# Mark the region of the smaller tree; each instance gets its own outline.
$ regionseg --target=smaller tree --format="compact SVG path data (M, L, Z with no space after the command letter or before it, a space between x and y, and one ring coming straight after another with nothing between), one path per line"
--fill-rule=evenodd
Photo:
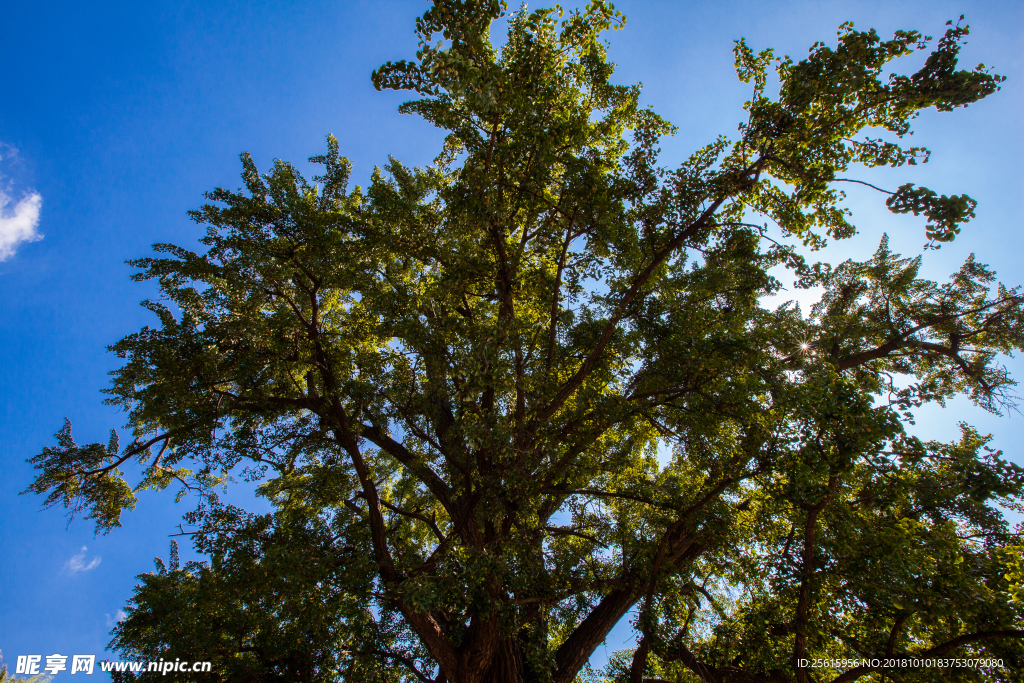
M330 532L317 519L288 521L268 515L253 515L232 507L220 509L193 539L196 548L211 559L206 563L191 562L180 567L177 544L172 542L168 565L157 559L155 573L142 574L126 618L114 628L112 645L126 661L203 660L211 662L211 673L173 673L153 672L117 674L124 680L273 681L334 681L346 660L350 643L361 641L358 631L377 628L371 613L359 604L370 605L372 597L364 594L361 601L343 591L351 574L373 571L365 555L352 548L340 553L333 545Z
M0 653L0 683L49 683L51 679L45 675L35 675L27 678L15 676L8 673L7 664L3 662L2 653Z

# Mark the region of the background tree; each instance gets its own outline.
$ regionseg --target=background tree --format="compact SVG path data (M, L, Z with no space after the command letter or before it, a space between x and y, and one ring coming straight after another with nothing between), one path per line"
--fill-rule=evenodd
M25 677L10 675L6 664L2 662L2 658L0 658L0 683L49 683L50 677L43 675L37 675L29 677Z
M714 140L673 170L657 166L658 140L674 127L638 103L639 86L615 86L600 34L624 21L609 3L595 2L582 11L522 10L509 18L508 40L499 51L488 34L504 3L439 0L417 21L417 60L386 64L372 75L376 87L413 90L420 98L401 106L449 132L434 166L409 169L393 158L364 191L347 189L350 167L331 136L314 185L281 161L265 176L242 154L244 191L215 190L193 219L208 226L204 253L157 244L161 257L136 260L137 280L157 279L163 298L145 303L160 320L111 347L127 362L114 375L110 402L127 410L134 441L76 446L69 423L34 461L42 472L30 489L112 530L138 490L179 484L202 502L189 519L212 562L145 576L113 644L124 652L189 651L220 658L222 679L505 681L573 682L616 623L632 612L638 647L613 659L605 675L622 681L770 681L935 680L936 668L808 667L804 660L895 656L999 656L1004 668L943 670L947 680L1021 680L1020 544L998 507L1019 509L1024 475L966 424L954 444L920 441L903 429L913 407L965 393L988 411L1013 409L1012 381L997 358L1024 345L1024 300L972 257L943 285L918 277L921 261L892 254L885 240L867 262L807 263L796 249L856 235L838 186L853 166L904 166L927 160L927 149L902 145L919 111L963 107L997 91L1000 76L955 67L967 26L951 25L918 72L883 76L891 61L932 44L914 30L887 39L842 25L835 48L817 42L800 63L736 43L736 70L754 89L737 141ZM976 202L908 184L884 195L891 211L926 216L929 247L954 239ZM257 480L277 512L254 518L220 504L214 490L238 472ZM825 294L805 317L794 303L767 309L760 302L782 286L768 271L781 265ZM118 469L133 459L145 467L141 482L131 487Z

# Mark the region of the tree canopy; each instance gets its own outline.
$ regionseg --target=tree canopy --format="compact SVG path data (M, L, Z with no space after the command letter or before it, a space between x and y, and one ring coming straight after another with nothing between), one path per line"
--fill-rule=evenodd
M928 160L928 149L905 144L915 117L924 110L953 111L994 93L1003 79L984 68L957 70L958 53L968 26L952 22L939 40L902 30L889 39L844 23L833 46L817 41L800 62L736 41L736 70L753 91L736 139L714 139L675 168L659 166L659 140L675 127L639 102L640 86L615 85L602 34L625 23L611 4L597 0L581 11L523 10L508 15L508 39L499 49L489 41L491 23L507 13L504 1L437 0L415 23L421 47L412 61L389 62L373 73L374 86L415 93L399 111L421 115L448 135L434 165L413 169L391 158L365 189L347 186L351 168L332 136L311 181L280 160L264 175L242 154L244 190L215 189L192 218L207 229L202 252L159 243L133 278L159 282L160 299L143 302L159 320L110 347L125 363L114 373L109 402L128 412L131 443L76 445L69 422L33 461L41 472L29 489L111 531L142 489L177 488L200 502L186 517L208 562L164 565L143 577L112 644L126 657L212 659L215 671L189 680L505 683L642 682L1021 681L1024 668L1024 546L1000 510L1021 510L1024 474L968 424L954 443L922 440L906 431L915 407L964 394L989 411L1014 410L1013 382L999 358L1024 347L1024 296L972 257L943 284L920 277L921 258L895 255L884 238L871 259L830 266L801 254L857 233L841 189L863 167L909 167ZM977 203L908 183L882 194L890 211L925 217L928 247L955 239ZM275 511L261 516L221 503L216 492L233 477L256 481ZM594 672L587 662L619 621L632 623L637 644ZM793 302L768 308L763 300L781 289L780 269L804 288L821 287L825 294L806 314ZM1001 659L992 669L872 665L890 657ZM918 72L888 75L894 59L930 50ZM128 483L125 467L139 465L142 480Z

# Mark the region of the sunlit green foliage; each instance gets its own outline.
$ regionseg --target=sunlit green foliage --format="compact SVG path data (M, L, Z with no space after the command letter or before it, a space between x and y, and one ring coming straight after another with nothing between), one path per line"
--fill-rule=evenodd
M49 683L51 679L45 675L36 675L28 677L13 675L8 672L7 664L3 662L2 657L0 657L0 683Z
M373 84L419 94L403 107L448 132L434 166L411 169L392 158L364 189L348 189L350 167L332 136L312 182L280 160L265 175L243 154L244 190L215 190L193 219L208 227L202 254L168 244L136 262L138 280L158 281L162 298L145 303L160 320L111 347L126 362L114 375L110 402L127 411L135 439L128 447L74 444L69 423L34 461L42 473L30 489L112 530L138 490L179 483L201 502L189 519L210 562L145 574L113 645L140 658L177 656L215 660L215 680L572 682L583 674L623 681L932 681L938 669L809 669L802 660L912 656L1002 657L1003 669L943 669L944 680L1019 681L1024 670L1021 543L998 508L1020 509L1024 475L967 424L956 443L924 442L905 431L913 407L963 394L990 411L1013 409L1013 384L998 358L1024 347L1023 298L972 257L945 285L920 278L921 258L901 258L883 242L867 262L808 263L795 249L857 234L838 184L862 166L913 166L928 159L926 148L901 146L920 110L952 111L993 93L1002 79L983 68L955 70L966 26L951 26L917 73L887 76L892 60L929 48L931 39L911 30L887 39L843 25L835 48L817 42L801 62L736 43L737 72L755 88L736 140L716 139L675 168L658 166L659 140L675 128L639 102L640 87L614 85L601 34L625 21L604 1L577 12L522 10L510 16L507 42L499 49L488 38L505 3L438 0L417 22L417 59L383 65ZM891 211L926 216L929 246L955 238L976 202L907 184L888 194ZM257 480L276 512L254 517L219 504L214 491L232 475ZM615 656L604 673L585 673L587 660L620 620L633 620L638 648ZM780 290L780 266L803 287L823 287L823 300L804 315L794 303L767 309L761 301ZM142 466L142 481L131 487L117 468L133 460Z

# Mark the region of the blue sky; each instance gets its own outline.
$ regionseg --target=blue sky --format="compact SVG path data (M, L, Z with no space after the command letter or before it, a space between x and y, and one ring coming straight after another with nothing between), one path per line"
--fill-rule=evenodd
M18 495L34 476L25 459L51 443L65 416L73 420L78 441L102 441L125 417L100 403L108 372L117 364L104 347L153 320L137 303L154 290L130 281L125 259L147 255L152 242L174 242L193 249L203 229L187 220L186 211L200 206L205 189L240 186L237 153L248 150L263 169L276 157L298 163L323 150L326 133L335 133L361 184L390 154L409 164L426 164L436 155L442 135L419 119L395 112L404 94L374 92L368 75L383 62L414 56L413 18L427 7L422 0L379 2L176 2L37 3L1 1L3 36L0 46L0 413L0 648L11 665L18 654L104 654L110 630L141 572L150 571L154 556L167 557L169 539L187 506L166 493L142 495L138 506L111 535L95 538L90 523L68 523L59 509L40 512L40 498ZM663 144L665 164L674 165L719 134L734 135L748 90L732 73L732 40L744 36L755 50L770 46L799 59L815 40L831 41L843 20L887 34L903 27L941 36L946 20L966 14L972 30L962 65L985 63L1009 78L1000 93L963 111L920 116L914 141L933 150L928 166L858 176L891 186L914 181L946 194L965 192L979 201L977 216L956 242L926 256L925 275L944 279L973 251L1010 285L1024 283L1021 201L1024 186L1024 60L1024 4L1017 1L781 1L659 2L648 0L616 3L628 18L627 29L610 35L618 83L644 82L644 101L680 127L677 135ZM854 189L849 196L861 237L827 248L824 260L867 257L885 231L895 250L917 255L924 241L923 220L889 215L876 192ZM960 400L945 408L922 411L915 431L930 438L954 439L960 419L995 434L995 444L1020 463L1024 417L993 417ZM1017 376L1024 374L1020 359L1007 363Z

